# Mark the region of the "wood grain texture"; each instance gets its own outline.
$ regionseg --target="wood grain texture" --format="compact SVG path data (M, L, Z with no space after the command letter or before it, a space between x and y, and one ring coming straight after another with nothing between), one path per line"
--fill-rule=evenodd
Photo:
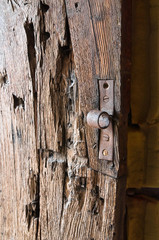
M76 1L66 1L67 12L69 23L74 54L75 63L77 71L77 75L79 82L79 92L81 111L86 115L90 110L99 108L98 79L113 79L115 82L115 108L116 114L119 114L121 105L120 102L120 66L121 44L121 4L117 1L106 1L80 1L76 6ZM114 166L110 163L101 160L95 161L98 157L98 131L86 126L86 134L87 144L90 166L94 169L115 177L117 176L119 165L119 159L116 153L118 150L118 135L115 128L115 135L117 138L114 143L115 147L114 156Z
M121 49L122 40L121 35L122 18L123 13L121 2L117 0L83 1L66 1L62 0L46 1L12 0L8 1L2 0L2 14L0 18L1 27L0 48L0 109L0 209L0 231L2 240L14 239L69 240L88 240L123 239L123 219L125 207L125 173L123 169L118 179L120 167L124 169L123 158L125 162L127 109L124 109L121 100L121 81L127 81L128 77L121 72L122 66L121 59L125 56ZM99 96L97 79L115 79L115 114L116 122L114 126L114 162L110 164L98 161L97 155L98 151L98 131L88 128L86 122L86 115L91 109L98 108L99 102ZM96 144L96 148L91 147Z
M38 208L37 202L38 200L38 176L39 178L38 165L36 151L35 124L34 120L33 95L32 83L30 74L27 50L27 41L24 26L24 24L26 17L24 13L16 2L10 3L12 2L2 1L1 4L1 45L1 57L0 70L1 74L0 101L0 159L1 190L0 194L1 208L0 227L1 239L35 239L37 230ZM29 9L27 6L23 8L26 10L26 14Z

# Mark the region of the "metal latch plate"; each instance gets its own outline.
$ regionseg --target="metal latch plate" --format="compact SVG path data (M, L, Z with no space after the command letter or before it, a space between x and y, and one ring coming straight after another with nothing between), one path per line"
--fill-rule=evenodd
M100 110L103 111L107 112L110 116L112 116L114 112L114 80L99 80L100 101ZM113 126L112 121L111 119L109 126L105 129L101 129L100 131L99 150L99 159L103 160L112 161L113 159L113 141L114 143L113 134Z

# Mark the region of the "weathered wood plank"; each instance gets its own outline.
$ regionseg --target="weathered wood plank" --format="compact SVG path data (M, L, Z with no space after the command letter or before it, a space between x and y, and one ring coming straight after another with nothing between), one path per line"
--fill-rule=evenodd
M27 40L24 25L26 19L24 12L28 10L28 8L21 5L21 7L14 2L1 1L1 32L2 34L0 39L1 43L1 57L3 58L0 64L1 79L0 92L0 160L1 190L0 194L1 208L0 227L1 239L35 239L37 232L38 205L36 204L38 200L38 166L36 150L35 128L33 102L33 91L28 59L27 48Z
M71 38L73 46L76 69L79 85L79 94L81 110L84 114L86 116L89 111L93 109L98 109L99 107L98 79L115 79L115 107L116 113L120 113L120 58L121 50L120 46L121 42L121 7L120 2L108 1L81 1L76 4L76 1L66 1L67 12L71 34ZM115 152L114 160L114 167L112 167L112 163L108 163L105 161L99 160L97 162L98 156L98 130L91 129L90 127L85 126L88 151L90 166L95 169L112 176L117 176L119 158L118 160ZM85 86L89 84L89 88Z

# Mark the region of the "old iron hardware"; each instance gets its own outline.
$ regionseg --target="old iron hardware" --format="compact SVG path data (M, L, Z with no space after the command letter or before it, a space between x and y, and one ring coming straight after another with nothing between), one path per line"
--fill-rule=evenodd
M109 115L105 112L97 110L93 110L89 112L87 116L87 121L88 125L95 128L104 129L108 127L110 123Z
M99 159L110 161L114 160L113 159L113 131L112 116L114 112L114 81L112 80L99 80L99 84L100 102L100 110L91 110L87 115L87 122L89 126L100 129L99 150Z

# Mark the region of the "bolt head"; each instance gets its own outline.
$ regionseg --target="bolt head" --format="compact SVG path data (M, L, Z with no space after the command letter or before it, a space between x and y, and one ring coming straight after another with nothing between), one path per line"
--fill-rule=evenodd
M104 134L103 136L103 140L108 141L109 141L109 137L110 138L108 134Z
M103 100L105 103L109 102L109 98L106 94L103 98Z
M107 156L108 154L108 152L105 148L102 152L103 156Z

